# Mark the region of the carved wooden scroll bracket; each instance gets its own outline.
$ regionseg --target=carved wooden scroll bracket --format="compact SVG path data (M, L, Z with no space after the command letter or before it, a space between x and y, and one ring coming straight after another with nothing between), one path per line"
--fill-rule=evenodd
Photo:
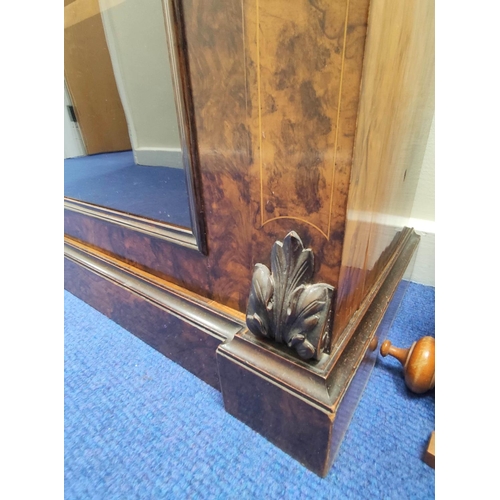
M246 321L249 330L255 335L268 338L295 349L302 359L319 359L328 342L332 325L330 321L332 299L335 288L325 283L310 284L314 269L314 257L311 249L305 249L299 236L293 230L282 241L276 241L272 248L271 259L271 271L264 265L259 263L255 265L247 310Z

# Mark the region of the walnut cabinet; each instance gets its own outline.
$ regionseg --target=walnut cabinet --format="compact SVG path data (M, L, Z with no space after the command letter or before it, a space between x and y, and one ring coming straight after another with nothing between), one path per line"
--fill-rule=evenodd
M209 384L222 391L225 408L320 476L327 475L377 354L376 344L387 330L419 239L407 225L434 109L434 2L427 0L170 0L163 5L176 73L184 152L191 162L187 172L192 228L174 226L88 203L65 199L65 288Z

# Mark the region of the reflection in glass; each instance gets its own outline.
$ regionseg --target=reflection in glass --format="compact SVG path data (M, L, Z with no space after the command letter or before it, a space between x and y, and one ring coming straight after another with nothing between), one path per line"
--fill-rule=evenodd
M188 198L175 97L172 79L164 14L161 0L65 0L65 193L66 197L157 220L187 227L191 226Z

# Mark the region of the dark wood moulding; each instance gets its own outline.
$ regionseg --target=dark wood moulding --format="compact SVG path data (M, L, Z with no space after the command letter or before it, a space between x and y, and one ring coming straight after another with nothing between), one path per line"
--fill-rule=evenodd
M105 207L70 198L64 198L64 209L73 212L111 223L118 226L134 230L142 234L146 235L180 245L192 249L201 251L202 247L198 242L196 237L191 229L153 220Z
M412 230L406 228L400 235L394 252L356 315L343 332L338 347L314 362L303 361L288 347L255 337L246 327L244 314L157 277L70 238L65 238L65 288L160 352L215 388L222 391L225 407L228 412L254 429L315 473L323 477L328 473L376 358L377 337L383 339L404 291L401 281L421 238Z
M231 338L244 327L243 315L224 307L175 285L161 280L134 267L81 244L69 238L65 238L65 289L90 305L167 357L171 359L213 387L220 389L215 353L218 346Z

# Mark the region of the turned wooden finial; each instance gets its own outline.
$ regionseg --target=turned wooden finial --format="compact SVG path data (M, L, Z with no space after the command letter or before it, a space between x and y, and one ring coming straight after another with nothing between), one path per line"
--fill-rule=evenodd
M382 345L380 351L382 356L390 355L394 357L403 365L405 382L409 389L416 393L422 393L435 387L435 341L433 337L426 336L413 343L411 347L407 349L398 348L393 346L389 340L385 340Z

